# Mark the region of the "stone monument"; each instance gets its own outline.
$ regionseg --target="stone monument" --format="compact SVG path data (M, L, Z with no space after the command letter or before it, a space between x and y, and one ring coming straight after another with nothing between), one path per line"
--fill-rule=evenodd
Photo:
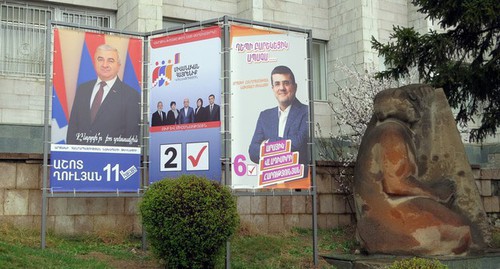
M376 95L374 102L374 114L368 126L359 149L354 178L354 197L356 206L357 228L357 237L363 250L370 253L414 255L462 255L474 250L479 251L485 247L485 242L488 238L488 222L455 121L442 89L435 89L426 85L411 85L398 88L385 90Z

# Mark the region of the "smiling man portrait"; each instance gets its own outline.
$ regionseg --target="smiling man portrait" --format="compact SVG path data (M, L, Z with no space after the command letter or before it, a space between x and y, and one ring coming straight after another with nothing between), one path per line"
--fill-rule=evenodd
M89 81L78 86L69 119L66 144L75 144L106 145L113 146L137 146L140 129L140 102L141 100L139 92L122 82L118 76L121 64L119 54L117 49L107 44L103 44L98 46L94 55L94 67L97 75L97 79Z
M252 162L259 163L260 156L259 156L261 144L281 140L291 140L291 151L299 152L299 163L304 164L306 175L309 161L308 148L308 106L301 103L296 97L297 85L294 74L289 67L281 65L274 68L271 73L272 90L278 103L277 107L270 108L265 110L260 113L249 149L249 155Z

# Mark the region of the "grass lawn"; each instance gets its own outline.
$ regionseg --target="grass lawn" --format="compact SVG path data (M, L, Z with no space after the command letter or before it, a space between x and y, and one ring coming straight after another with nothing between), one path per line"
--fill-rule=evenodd
M40 232L21 230L11 226L1 226L0 231L0 268L163 268L162 262L158 260L148 251L142 251L141 238L127 236L110 232L95 235L70 237L47 234L46 247L43 251L40 247ZM241 230L231 241L231 268L313 268L312 230L296 228L287 233L276 235L263 235ZM318 246L319 254L338 253L350 252L355 246L352 227L345 227L318 231ZM320 258L320 268L333 268ZM224 258L218 261L217 268L224 268Z
M142 251L141 237L131 237L118 233L108 232L86 236L76 236L72 237L47 234L46 247L43 251L40 247L40 233L35 231L28 231L5 225L0 225L0 268L102 268L164 268L160 260L156 259L150 251ZM289 232L278 235L264 235L241 229L231 242L231 268L259 269L272 268L313 268L312 230L296 228ZM350 253L356 248L353 227L338 228L318 231L318 246L319 254ZM496 248L500 247L500 229L496 228L493 232L492 246ZM319 258L319 268L335 268ZM224 268L224 257L220 258L216 268Z

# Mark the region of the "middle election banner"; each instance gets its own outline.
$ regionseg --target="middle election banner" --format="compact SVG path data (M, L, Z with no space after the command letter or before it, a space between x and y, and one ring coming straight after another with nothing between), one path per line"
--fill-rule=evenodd
M221 95L221 29L217 26L204 29L150 39L149 109L150 125L150 156L149 179L151 184L166 177L171 178L178 177L183 174L194 174L207 177L212 180L221 181L221 148L220 121L221 111L220 107Z
M309 118L309 97L307 59L307 35L302 33L288 32L232 25L231 30L231 126L232 188L239 189L278 188L304 189L310 187Z

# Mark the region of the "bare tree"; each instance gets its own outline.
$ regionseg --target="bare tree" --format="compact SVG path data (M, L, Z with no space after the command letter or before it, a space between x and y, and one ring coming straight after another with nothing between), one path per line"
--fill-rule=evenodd
M347 78L341 83L336 81L337 90L332 94L328 103L332 113L336 126L326 134L319 123L316 124L316 131L318 153L321 159L335 161L337 165L329 171L337 187L336 192L345 196L352 211L352 189L353 175L352 170L357 157L358 148L367 126L373 114L373 100L376 94L385 89L409 83L411 77L399 81L374 78L377 71L370 64L363 72L359 72L355 67L351 67L340 61L336 61L334 65L335 72L340 72Z

